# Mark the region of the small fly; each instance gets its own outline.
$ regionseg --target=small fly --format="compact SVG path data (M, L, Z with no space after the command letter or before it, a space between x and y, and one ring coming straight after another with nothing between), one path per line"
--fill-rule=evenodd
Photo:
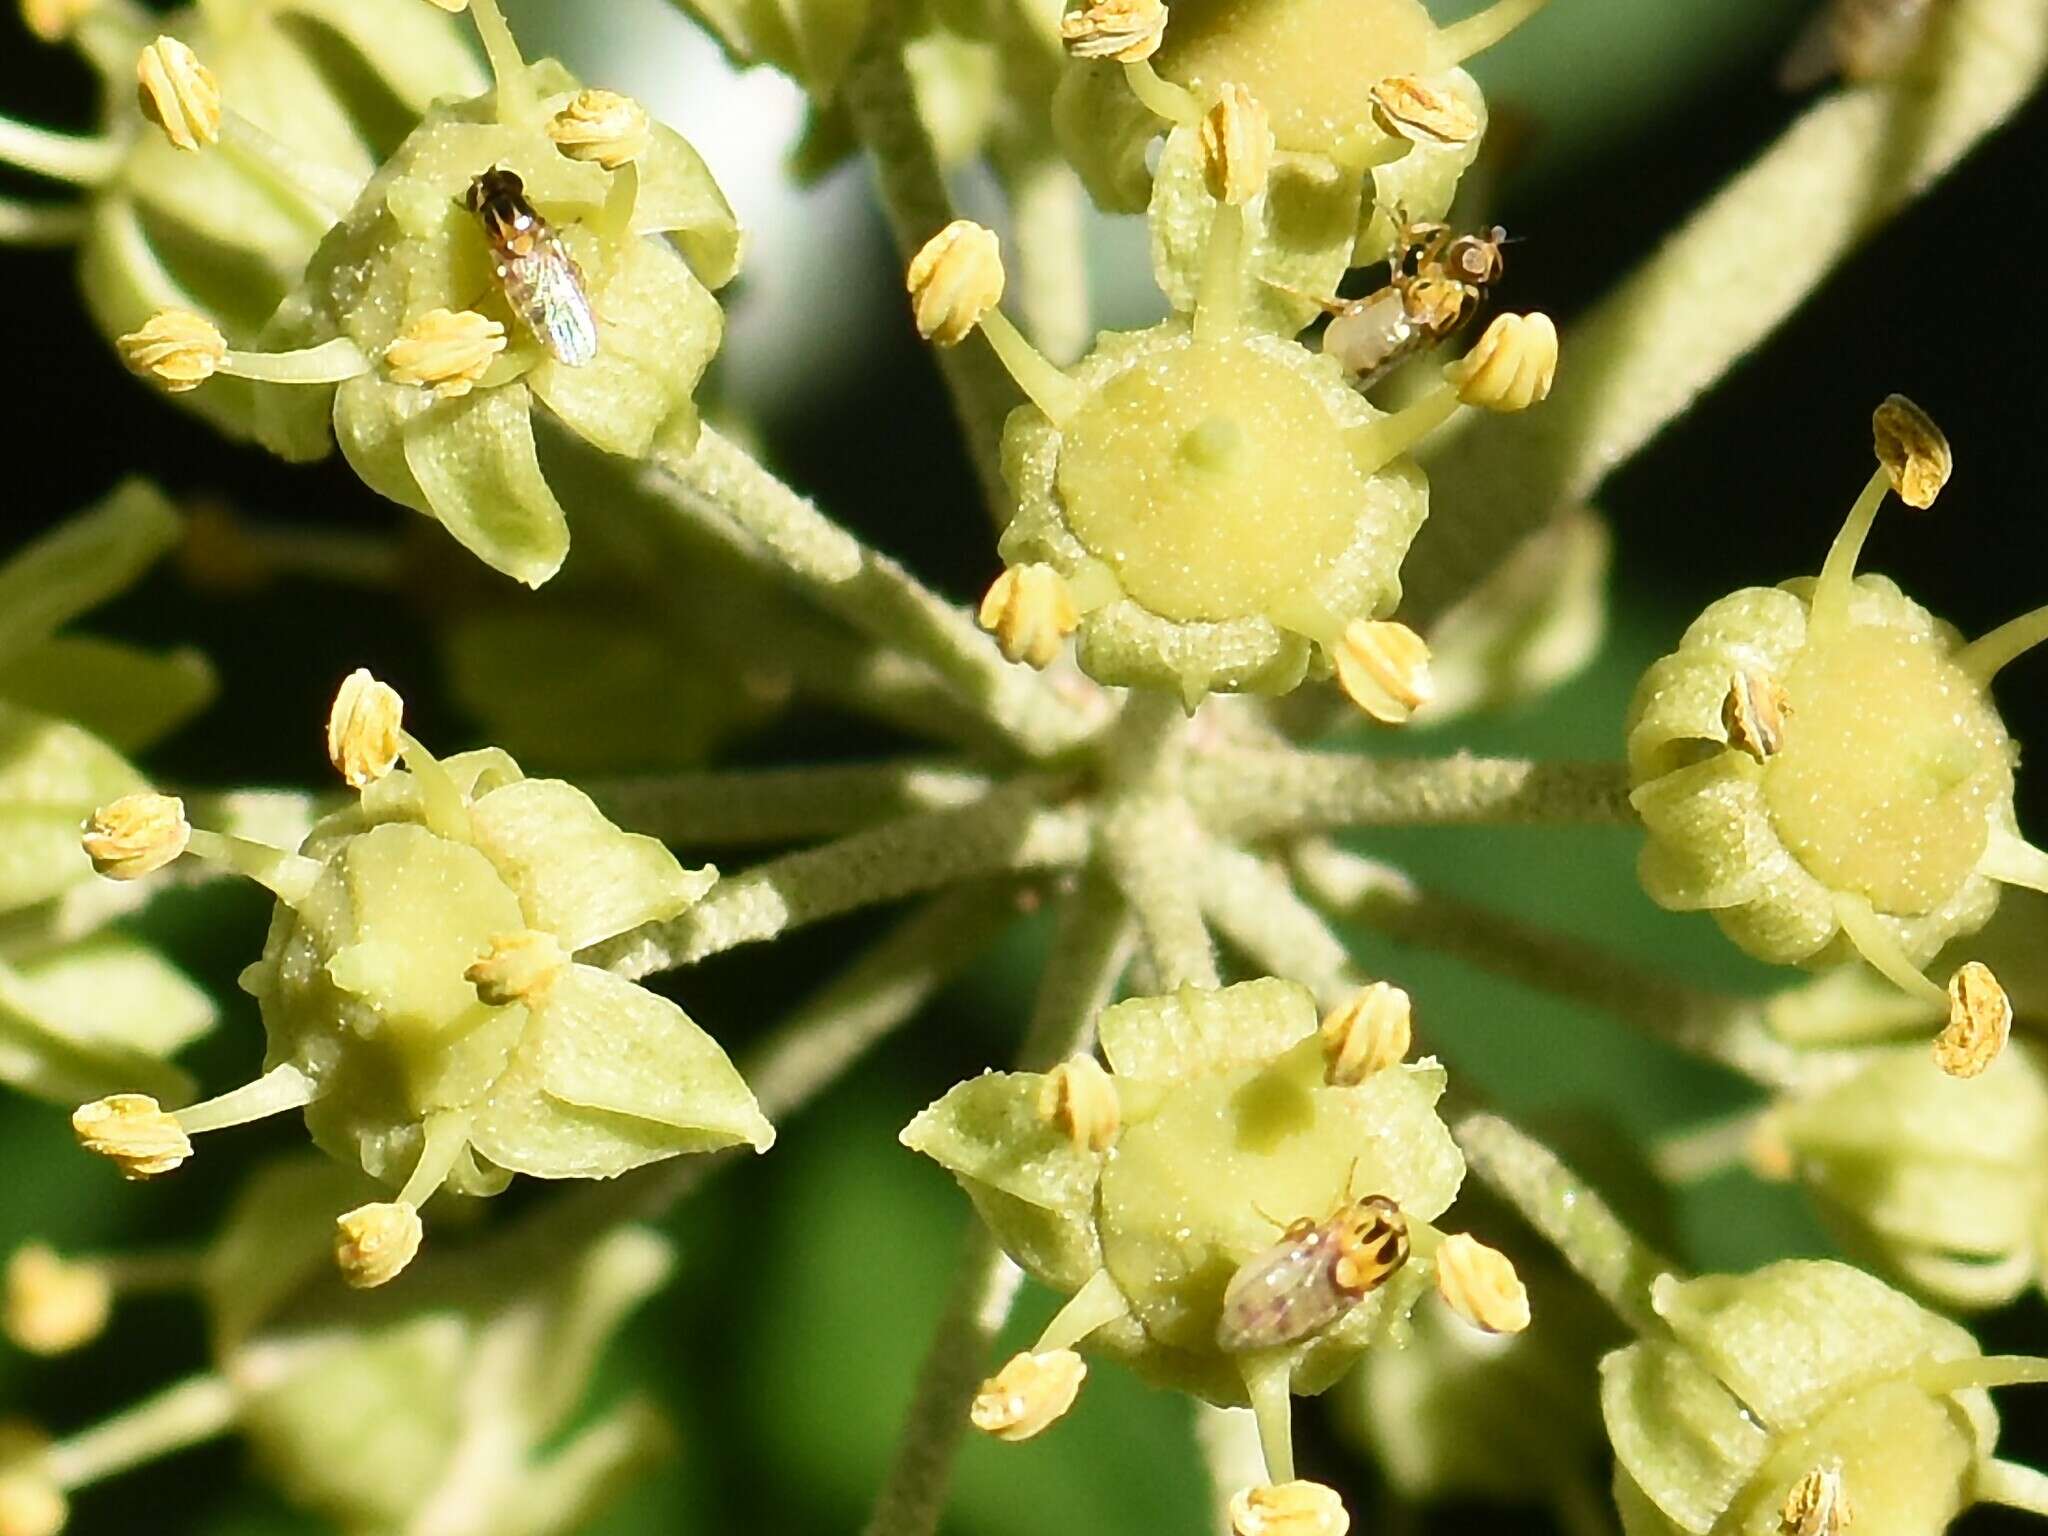
M1507 232L1497 226L1484 234L1456 236L1442 224L1410 224L1402 230L1400 247L1391 261L1388 284L1360 300L1319 301L1332 317L1323 337L1322 349L1336 358L1359 389L1370 387L1413 353L1447 339L1475 316L1489 288L1505 270L1501 251Z
M1837 72L1850 81L1866 81L1894 74L1910 59L1926 34L1937 0L1827 0L1788 52L1780 68L1780 85L1789 92L1809 89Z
M1397 1203L1379 1194L1354 1200L1348 1198L1333 1215L1320 1223L1304 1216L1287 1227L1278 1241L1239 1266L1226 1287L1216 1333L1219 1346L1229 1353L1282 1347L1314 1334L1336 1323L1403 1265L1409 1254L1408 1224Z
M495 168L475 178L467 195L467 208L479 219L493 256L495 275L512 309L557 361L574 368L594 360L599 346L596 318L578 267L547 220L526 199L522 179L509 169Z

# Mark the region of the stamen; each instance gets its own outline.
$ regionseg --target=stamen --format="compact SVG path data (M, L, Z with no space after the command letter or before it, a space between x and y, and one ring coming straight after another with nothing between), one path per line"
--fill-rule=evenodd
M1093 1057L1084 1055L1059 1063L1047 1075L1039 1098L1038 1111L1058 1128L1078 1152L1103 1154L1113 1145L1120 1127L1120 1106L1115 1080Z
M1987 686L2004 667L2048 640L2048 607L2042 607L2008 621L1963 647L1954 657L1956 664L1981 685Z
M1933 1052L1937 1066L1950 1077L1967 1079L1981 1074L2001 1053L2009 1039L2014 1013L2010 998L1989 967L1975 960L1963 964L1951 977L1947 990L1949 1006L1947 1025L1934 1041Z
M175 148L193 153L218 141L221 115L221 95L216 77L181 40L161 35L139 53L136 68L139 105L144 116L159 127Z
M1176 125L1188 125L1197 121L1202 113L1196 97L1183 87L1162 78L1148 61L1126 62L1123 67L1127 83L1139 101L1158 116Z
M120 165L122 150L110 139L77 136L41 129L0 115L0 162L22 171L79 186L94 187L102 185L114 175Z
M346 1284L355 1289L369 1289L384 1285L401 1273L417 1255L424 1234L417 1208L402 1200L394 1202L371 1202L338 1216L334 1237L335 1262Z
M441 1111L427 1116L423 1123L423 1146L419 1160L399 1195L399 1200L420 1209L443 1184L468 1145L469 1115L456 1111Z
M281 1063L254 1081L206 1101L175 1112L173 1118L189 1136L237 1126L304 1107L318 1097L318 1087L310 1077L291 1063Z
M991 309L981 318L980 329L1014 381L1038 409L1056 428L1064 425L1077 412L1084 398L1084 391L1045 358L1008 319L1000 309Z
M1893 485L1890 473L1880 465L1862 491L1829 549L1813 593L1808 628L1809 642L1837 638L1847 627L1856 565L1876 515Z
M1056 658L1065 639L1079 627L1080 609L1066 581L1049 564L1027 563L1007 568L988 589L976 615L979 626L993 636L1006 659L1042 670Z
M1072 1348L1095 1331L1130 1314L1128 1302L1107 1270L1098 1270L1062 1307L1047 1325L1032 1348L1037 1353Z
M651 125L646 111L634 99L608 90L586 89L573 98L549 120L546 132L561 153L571 159L595 163L607 171L615 171L644 154L651 140Z
M483 46L498 89L499 121L508 123L531 116L536 106L536 100L523 57L496 0L470 0L469 10Z
M223 1378L207 1374L181 1382L95 1426L48 1447L41 1462L59 1487L73 1491L219 1435L233 1427L238 1413L238 1395Z
M1293 1480L1241 1489L1230 1498L1228 1509L1231 1536L1345 1536L1350 1527L1349 1517L1336 1490L1309 1480Z
M1169 19L1167 7L1159 0L1096 0L1082 8L1069 12L1060 20L1059 31L1068 53L1076 59L1105 59L1132 65L1151 58L1160 45Z
M1237 1359L1256 1422L1269 1482L1276 1484L1290 1484L1295 1476L1292 1434L1292 1377L1295 1360L1291 1351L1269 1350L1240 1354Z
M1838 921L1847 937L1864 960L1908 994L1923 999L1946 1014L1950 1002L1946 990L1925 976L1910 960L1892 933L1883 925L1867 898L1851 893L1836 893L1834 902Z
M122 797L98 809L88 818L80 844L101 877L125 881L141 878L174 862L187 850L192 831L180 798L142 791Z
M340 336L312 348L283 353L246 352L228 348L220 330L207 318L187 309L171 308L160 311L138 330L118 338L117 347L130 370L153 379L174 394L197 388L217 372L265 383L319 385L341 383L367 372L370 366L353 341Z
M1430 66L1422 73L1435 74L1453 67L1497 44L1543 8L1548 0L1498 0L1489 8L1437 32L1430 46Z
M2028 1356L1967 1356L1962 1358L1925 1364L1906 1373L1915 1385L1931 1394L1941 1396L1970 1389L1991 1389L2017 1385L2048 1384L2048 1359Z
M1436 1284L1441 1299L1464 1321L1484 1331L1497 1334L1522 1332L1529 1326L1531 1315L1527 1292L1511 1261L1503 1254L1464 1233L1446 1235L1435 1256Z
M404 764L421 791L425 823L432 832L449 839L466 840L470 830L470 821L466 804L459 788L436 757L410 734L400 731Z
M1984 853L1977 865L1978 872L2003 884L2019 886L2048 894L2048 854L2011 831L2001 828L1993 828Z
M85 210L72 204L39 204L0 199L0 244L28 247L61 246L75 243L82 238L87 227Z
M323 231L341 221L360 195L366 182L350 173L306 157L232 109L221 114L219 138L222 149L297 200L308 221Z
M238 836L194 828L187 847L187 854L228 869L265 887L285 905L294 907L306 897L325 869L317 860Z
M1021 1352L1011 1358L997 1374L984 1382L971 1404L969 1418L976 1430L1013 1443L1033 1438L1066 1414L1075 1400L1086 1375L1086 1363L1072 1350L1063 1349L1041 1352Z
M1239 327L1243 286L1244 213L1240 204L1220 202L1213 212L1195 303L1193 324L1196 340L1206 343L1224 341L1235 335Z
M1376 1073L1404 1061L1412 1044L1412 1002L1405 990L1381 980L1359 990L1325 1015L1320 1026L1326 1083L1334 1087L1353 1087Z
M67 1260L46 1243L26 1243L9 1258L5 1271L4 1332L11 1344L44 1358L65 1353L89 1343L103 1332L111 1312L114 1288L106 1268L88 1261Z
M337 692L327 723L326 744L329 761L350 787L359 791L390 773L396 765L400 752L404 703L396 690L376 679L367 669L358 668L344 679Z
M1275 143L1268 113L1242 85L1226 84L1208 113L1204 115L1198 131L1205 184L1210 196L1221 203L1239 205L1250 202L1265 188Z

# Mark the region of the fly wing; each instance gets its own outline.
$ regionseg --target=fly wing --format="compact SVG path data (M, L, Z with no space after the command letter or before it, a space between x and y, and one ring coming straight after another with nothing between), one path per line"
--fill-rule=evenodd
M557 241L550 240L526 263L524 272L527 318L546 348L559 361L574 368L594 360L600 345L595 314L574 261Z
M1226 1289L1217 1329L1218 1345L1228 1353L1282 1347L1318 1331L1347 1309L1345 1301L1330 1282L1326 1244L1291 1244L1257 1255L1236 1272Z

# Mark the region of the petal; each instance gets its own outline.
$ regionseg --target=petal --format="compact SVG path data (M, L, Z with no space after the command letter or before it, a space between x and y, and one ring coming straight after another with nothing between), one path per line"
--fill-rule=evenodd
M566 519L539 467L531 423L529 391L523 384L516 383L426 405L403 424L403 460L432 514L454 538L492 567L532 587L540 586L558 569L570 545Z
M555 982L534 1013L511 1066L489 1094L472 1130L473 1145L499 1165L541 1177L609 1177L641 1164L686 1152L706 1152L744 1142L765 1151L775 1138L753 1095L721 1048L673 1002L594 967L572 965Z
M0 658L17 659L24 650L45 640L60 627L132 585L150 565L180 540L181 524L163 495L141 480L129 480L92 510L71 519L26 546L0 566Z
M659 438L684 449L694 442L697 420L691 394L722 339L723 316L719 306L674 248L650 238L629 238L614 251L609 268L590 296L600 321L600 348L591 362L573 367L550 358L528 375L533 392L573 431L601 450L633 458L644 457ZM593 259L585 270L601 270Z
M699 900L717 878L714 868L686 871L667 848L651 837L623 832L604 817L587 795L561 780L526 779L489 791L471 809L472 839L518 894L529 925L553 934L571 952L647 923L671 918Z
M56 952L16 963L17 983L34 998L42 1018L76 1040L116 1043L153 1057L167 1057L214 1027L218 1015L211 998L152 948L124 935L108 933L96 936Z
M1754 763L1739 754L1727 751L1646 782L1630 796L1649 836L1641 873L1653 899L1670 910L1716 909L1748 901L1761 892L1771 871L1788 858L1771 824Z
M930 1157L965 1182L986 1186L1036 1207L1080 1218L1092 1210L1102 1157L1079 1150L1038 1108L1045 1077L1036 1073L988 1072L959 1084L913 1119L899 1136L904 1146Z
M739 269L743 237L728 201L700 155L687 140L663 124L654 123L649 151L638 160L640 180L631 226L637 234L670 233L701 282L713 291L724 286Z
M88 955L61 952L41 965L17 968L0 961L0 1082L54 1103L73 1104L117 1091L144 1091L176 1103L190 1097L190 1079L160 1059L157 1042L166 1050L212 1023L210 1002L177 973L131 940L100 940L129 952L105 957L111 962L95 970Z
M675 1266L674 1244L649 1227L629 1226L614 1229L581 1253L551 1299L553 1315L542 1341L542 1352L521 1402L536 1441L553 1433L584 1400L604 1349L629 1315L668 1281Z
M442 16L412 0L293 0L281 8L313 19L340 36L406 108L417 114L425 111L437 97L478 95L488 84L465 37Z
M0 702L0 913L35 903L91 876L91 866L79 843L81 823L97 806L146 786L140 775L108 746L76 726Z
M1722 1383L1682 1348L1659 1342L1635 1344L1607 1356L1600 1365L1601 1410L1619 1467L1669 1520L1694 1536L1705 1536L1761 1464L1770 1448L1769 1436Z
M213 700L218 687L213 669L202 654L189 648L156 653L85 636L61 636L47 640L0 663L0 696L26 707L69 718L123 752L136 752L169 734Z
M1103 1052L1115 1074L1142 1079L1167 1079L1196 1074L1233 1064L1269 1061L1317 1030L1318 1016L1312 995L1297 983L1264 977L1214 991L1187 987L1171 995L1128 1000L1104 1011L1098 1025Z

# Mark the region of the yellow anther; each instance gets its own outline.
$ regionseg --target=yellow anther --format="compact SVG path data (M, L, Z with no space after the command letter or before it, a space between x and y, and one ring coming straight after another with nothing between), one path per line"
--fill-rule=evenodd
M157 1176L175 1169L192 1154L190 1138L172 1115L162 1110L155 1098L139 1094L116 1094L81 1106L72 1116L72 1130L85 1150L112 1159L125 1179L137 1180Z
M1935 1039L1933 1049L1937 1066L1951 1077L1970 1078L1982 1073L2005 1047L2013 1020L2013 1007L2006 992L1989 967L1975 960L1962 965L1948 981L1949 1017L1947 1025Z
M1446 1237L1436 1253L1436 1283L1439 1294L1457 1315L1476 1327L1491 1333L1517 1333L1527 1328L1532 1317L1526 1291L1511 1261L1503 1254L1464 1233Z
M0 1536L57 1536L68 1520L67 1497L49 1472L37 1463L36 1450L29 1444L29 1432L0 1433ZM4 1425L0 1431L13 1431L16 1426Z
M1943 432L1922 409L1902 395L1892 394L1877 409L1873 417L1875 453L1901 500L1918 510L1930 507L1949 479L1953 468L1952 450Z
M222 100L217 80L187 45L170 36L161 36L141 51L137 66L140 107L145 117L159 126L174 147L192 152L218 141L222 114Z
M423 314L385 348L383 355L389 376L394 383L432 388L439 398L456 398L469 393L508 344L503 324L474 311L437 308Z
M335 1259L345 1281L352 1288L364 1289L382 1286L394 1278L410 1264L421 1246L423 1228L417 1209L407 1201L368 1203L337 1218L335 1234Z
M326 743L329 760L350 787L359 790L391 773L402 751L403 700L394 689L376 679L367 669L358 669L345 678L338 690L327 722Z
M1039 1112L1062 1132L1078 1151L1105 1153L1113 1143L1121 1126L1120 1105L1114 1078L1091 1056L1078 1056L1057 1065L1047 1074L1039 1099Z
M1239 1490L1228 1503L1232 1536L1345 1536L1351 1521L1336 1490L1305 1479L1278 1484L1254 1486Z
M1383 723L1397 725L1405 722L1433 697L1434 689L1429 670L1430 653L1426 642L1410 627L1394 621L1354 620L1346 629L1333 654L1337 679L1342 690L1366 714Z
M1839 1464L1810 1469L1791 1489L1780 1512L1780 1531L1783 1536L1843 1536L1853 1522L1854 1512Z
M171 393L182 393L196 388L210 378L226 359L228 350L224 336L210 320L192 311L173 308L159 311L137 331L121 336L115 345L127 366L138 375L152 377Z
M1204 116L1198 131L1205 184L1212 197L1226 204L1241 205L1255 198L1265 187L1275 142L1267 110L1243 86L1225 83L1216 102Z
M1150 58L1159 49L1168 20L1168 8L1159 0L1097 0L1067 14L1060 21L1060 33L1069 53L1076 58L1112 60L1121 63L1138 63Z
M70 36L79 21L96 7L98 0L21 0L21 15L26 28L41 41L53 44L60 43Z
M124 796L96 810L85 824L80 844L100 875L117 880L139 879L171 863L183 853L192 833L181 799L152 792L141 792Z
M980 626L995 637L1006 659L1042 670L1056 658L1064 641L1079 626L1080 614L1066 582L1051 565L1032 563L1007 568L986 591L977 616Z
M499 1007L521 1002L536 1003L571 961L553 935L538 930L524 930L492 937L490 951L465 969L465 980L475 987L480 1000L488 1006Z
M103 1331L111 1311L113 1289L104 1269L94 1264L68 1262L45 1243L29 1243L16 1250L5 1267L4 1327L7 1338L20 1349L41 1356L56 1356L87 1344Z
M1443 145L1463 145L1479 135L1482 126L1476 113L1458 99L1413 76L1392 76L1379 81L1370 91L1375 122L1386 133L1416 142Z
M1553 384L1558 358L1558 339L1553 323L1541 312L1526 315L1508 314L1498 315L1468 354L1445 370L1463 403L1505 413L1523 410L1547 397Z
M1406 991L1385 981L1369 984L1332 1009L1320 1023L1326 1080L1332 1087L1354 1086L1374 1074L1404 1060L1412 1044L1412 1002Z
M1039 1353L1019 1352L993 1377L985 1381L970 1406L970 1422L981 1432L1009 1442L1032 1438L1063 1416L1071 1408L1086 1375L1086 1363L1071 1349L1058 1349Z
M1761 763L1782 750L1786 718L1791 708L1786 690L1776 679L1758 669L1746 667L1735 673L1720 712L1729 745Z
M651 139L651 126L647 112L632 98L608 90L588 89L581 91L548 122L547 134L561 152L574 160L593 162L607 170L615 170L645 153Z
M912 298L914 315L919 334L941 345L954 345L966 337L1001 299L1006 281L997 237L989 229L967 220L956 220L930 239L913 258L907 271L906 286Z

